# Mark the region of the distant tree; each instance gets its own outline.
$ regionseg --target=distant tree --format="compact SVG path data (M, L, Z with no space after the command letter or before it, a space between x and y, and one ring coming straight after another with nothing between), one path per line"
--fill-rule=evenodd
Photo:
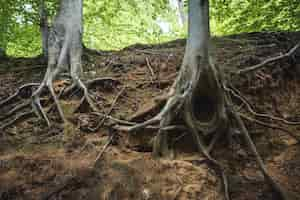
M6 56L6 53L4 49L0 48L0 59L3 58L7 57Z

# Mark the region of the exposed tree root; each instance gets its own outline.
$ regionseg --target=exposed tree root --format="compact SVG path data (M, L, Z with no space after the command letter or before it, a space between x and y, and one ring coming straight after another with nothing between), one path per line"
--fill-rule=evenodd
M244 74L249 72L253 72L260 69L266 65L267 64L292 56L300 46L300 42L297 43L297 44L286 53L282 55L270 58L263 61L263 62L253 66L239 70L238 72L237 70L237 74Z
M277 193L281 200L288 200L286 192L272 178L268 173L260 156L257 151L255 146L243 122L238 114L233 110L230 98L225 92L229 90L224 83L222 72L217 68L201 58L193 61L193 57L184 60L180 73L173 85L172 90L175 91L167 101L161 112L154 117L144 122L136 124L130 127L122 129L131 132L135 132L149 126L159 124L159 129L154 141L153 150L154 156L159 157L169 155L168 135L167 130L163 128L169 126L177 118L183 119L184 122L195 141L199 152L205 156L212 165L213 168L221 175L224 188L225 198L229 200L228 183L225 173L224 167L209 154L213 149L218 139L227 132L230 127L229 118L231 116L231 121L235 121L242 133L249 148L254 154L259 167L268 183L272 186L273 190ZM204 143L204 138L213 135L208 145ZM280 119L283 122L296 125L299 122L287 122ZM262 117L270 117L263 114L258 114ZM212 104L212 108L207 110ZM202 107L198 108L198 104ZM252 107L247 104L250 109ZM275 119L275 117L270 118Z
M19 95L23 91L29 88L30 89L32 89L32 87L39 86L39 84L37 83L29 83L24 85L23 85L12 95L5 99L0 102L0 108L9 104L13 102L11 101L14 101Z
M19 105L18 105L11 110L9 111L1 117L0 116L0 120L3 120L10 117L16 113L17 112L29 106L30 105L30 101L25 101L25 102Z
M110 136L106 144L105 144L103 148L97 156L94 162L94 166L96 166L101 158L103 154L104 154L108 147L112 142L114 138L115 135L114 134Z
M25 118L27 118L33 116L34 112L32 109L31 111L25 112L17 115L14 119L9 121L9 122L3 124L0 128L0 130L3 130L11 126L16 123L16 122Z
M6 99L1 101L0 105L4 107L16 101L22 92L27 89L32 89L32 87L39 86L39 88L31 94L31 100L26 100L16 105L10 110L2 116L0 118L1 122L2 121L8 118L22 110L32 105L34 113L41 118L44 119L48 126L51 126L51 122L47 116L47 113L51 111L56 107L58 111L60 118L64 121L66 120L64 116L63 112L59 104L58 99L63 96L70 95L72 91L76 90L78 88L76 84L71 85L68 89L64 89L57 95L55 94L54 89L52 83L47 86L54 101L50 109L46 112L41 105L41 101L40 96L43 91L44 87L46 87L46 84L42 82L41 84L33 83L26 84L20 87L16 93ZM81 82L81 86L83 91L83 96L78 107L75 112L79 110L81 106L86 106L86 104L91 107L92 112L99 112L98 108L95 106L91 96L88 92L88 88L101 84L106 81L113 81L117 83L120 82L116 79L108 77L99 78L87 81L86 86ZM6 128L12 125L22 117L22 113L20 118L17 116L18 120L14 120L14 119L10 122L5 124L2 128Z
M281 187L277 182L273 180L273 178L269 175L265 166L262 159L257 151L257 150L242 120L238 114L233 110L230 110L230 114L231 113L233 118L236 120L237 124L240 129L249 149L251 150L255 157L256 161L266 180L272 187L275 193L283 200L289 200L288 195Z
M71 177L63 181L50 192L45 194L42 198L42 200L48 200L52 198L54 196L59 194L63 191L68 189L72 189L74 190L82 185L82 180L80 180L80 178L72 176Z
M211 70L197 71L196 75L191 78L185 77L193 74L189 73L181 73L179 77L175 82L171 91L173 94L168 100L161 112L154 117L146 121L127 128L127 131L131 132L140 130L150 125L153 125L159 123L159 129L156 137L154 141L153 152L154 156L157 157L169 155L168 135L166 127L170 126L173 121L181 114L184 121L187 126L187 128L192 135L200 153L204 155L209 161L217 172L221 175L223 182L225 196L227 200L229 200L228 183L224 169L219 162L218 162L210 156L209 152L213 147L216 141L220 135L213 137L210 147L207 147L203 139L199 134L199 132L209 135L217 130L217 132L223 133L226 128L223 123L226 123L226 116L220 117L224 115L223 109L215 107L214 109L215 113L212 113L213 117L203 118L204 116L199 117L198 115L192 114L194 109L195 97L199 102L198 96L194 96L193 94L202 94L202 90L198 88L199 81L203 80L207 77L213 78L209 84L209 89L213 90L217 93L221 92L220 85L217 80L216 74ZM191 67L187 69L199 69L197 64L188 63L182 65ZM216 95L211 93L204 93L210 98L210 95ZM223 95L221 95L219 101L223 102ZM182 80L190 80L183 84ZM208 119L214 122L209 121L205 121ZM200 119L204 120L202 123ZM193 92L197 90L197 93ZM202 96L206 98L207 96Z
M281 122L287 125L296 125L294 126L300 125L300 122L298 121L289 121L283 118L278 117L262 113L259 113L254 110L253 107L247 99L243 96L241 94L239 91L226 88L226 91L228 91L232 94L237 98L243 102L246 106L248 111L252 114L257 117L266 118L272 120Z
M46 121L47 124L50 128L51 124L50 121L47 116L41 105L40 100L40 96L45 86L46 87L48 88L53 99L57 109L60 117L62 121L66 121L62 110L60 105L59 104L58 99L54 91L53 85L52 83L54 76L58 73L53 74L52 75L50 71L47 71L45 77L45 78L39 87L32 95L32 105L34 110L37 115L38 116Z
M98 130L99 130L99 128L103 125L105 121L111 113L113 110L115 106L115 105L120 97L123 93L125 91L126 87L123 87L114 99L109 110L103 117L100 122L99 122L95 128L90 129L90 131L94 132Z
M297 140L299 144L300 141L300 136L296 134L291 131L289 131L289 130L279 126L274 125L267 123L261 121L247 116L241 113L239 113L240 117L244 118L245 119L255 123L262 126L273 129L276 129L286 133L292 137L296 140Z
M242 101L246 107L248 111L256 117L266 118L272 120L281 122L287 125L300 125L300 122L288 121L282 118L269 115L268 114L258 113L255 111L254 110L248 100L240 94L237 93L237 91L225 87L225 90L229 92L235 97ZM299 142L300 142L300 136L280 126L274 125L252 118L240 113L239 115L243 118L244 118L252 122L254 122L265 127L269 127L268 128L280 130L286 133L295 139Z
M47 44L48 60L48 64L46 73L43 80L37 89L31 94L31 103L35 114L46 122L49 127L51 123L41 104L41 100L40 96L45 88L47 89L52 97L55 106L62 121L66 121L61 107L59 103L57 95L55 93L53 86L53 82L57 77L60 74L64 71L68 70L73 84L71 88L77 88L84 92L78 110L80 110L82 106L87 106L95 112L99 112L93 101L91 96L88 91L88 87L105 79L98 79L88 82L88 86L85 85L80 78L82 70L81 62L82 50L82 0L62 0L60 4L60 8L54 21L50 31L47 35L48 45ZM0 107L8 104L15 100L21 91L29 87L36 86L38 84L26 84L19 89L15 94L0 103ZM8 114L11 115L24 107L26 103L22 104L11 110ZM63 94L59 94L60 97Z

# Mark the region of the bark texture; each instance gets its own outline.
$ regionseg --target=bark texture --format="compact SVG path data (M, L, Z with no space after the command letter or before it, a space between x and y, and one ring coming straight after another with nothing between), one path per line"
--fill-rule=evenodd
M40 5L40 29L42 41L42 53L44 58L47 59L48 57L48 39L49 31L48 20L48 16L46 6L44 0L41 0Z
M86 87L80 79L80 75L82 71L82 36L83 30L82 7L82 0L61 0L58 13L54 20L48 36L48 67L43 81L38 89L32 94L34 109L37 115L43 118L50 127L50 122L41 106L39 97L44 87L48 88L53 98L60 116L63 121L65 120L62 110L59 104L58 99L55 94L52 83L59 73L63 71L68 71L73 82L73 87L78 87L84 91L84 97L81 102L86 101L91 105L93 104L90 98Z
M183 61L179 75L173 85L171 90L172 96L168 101L164 109L165 110L170 110L164 114L168 122L169 125L173 119L180 116L196 138L210 135L217 132L224 132L227 127L227 117L225 107L225 100L222 88L221 71L214 65L213 65L209 56L209 40L210 36L209 29L209 24L208 1L195 0L189 2L189 26L187 44ZM158 134L157 139L159 142L155 145L154 151L156 155L163 155L167 147L162 147L167 145L167 134ZM177 109L169 109L172 105L176 105Z
M265 178L270 184L281 200L287 200L288 198L285 191L276 183L268 173L258 152L249 134L240 117L234 110L229 97L225 92L226 86L223 79L223 72L216 66L212 62L209 55L209 41L210 37L209 22L209 0L189 0L188 33L188 37L183 62L179 74L172 87L166 104L160 113L153 118L145 122L129 128L129 131L133 131L155 123L160 121L160 129L154 141L153 152L156 157L165 156L169 154L168 139L168 135L167 131L174 119L181 119L188 130L192 135L200 153L206 156L213 168L219 173L222 178L226 200L230 199L227 180L224 169L218 161L211 157L210 152L217 140L223 134L228 133L229 128L236 126L240 129L248 147L255 156L257 163ZM203 139L211 139L208 144Z
M177 0L178 12L179 21L181 26L183 27L185 25L186 21L186 15L184 9L184 1L182 0Z

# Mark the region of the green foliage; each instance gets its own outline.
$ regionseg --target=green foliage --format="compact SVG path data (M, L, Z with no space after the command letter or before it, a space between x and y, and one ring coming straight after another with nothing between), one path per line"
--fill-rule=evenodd
M170 7L167 0L84 0L84 42L87 47L98 49L119 49L134 43L158 43L175 39L179 37L184 37L186 33L186 28L181 28L178 23L176 13ZM300 30L300 4L298 0L211 0L211 25L213 33L219 35L258 31L293 31ZM18 56L33 56L41 53L41 38L39 30L39 8L41 0L0 0L1 5L0 10L0 48L6 49L9 55ZM47 8L51 20L55 14L59 0L45 0L47 4ZM169 23L170 27L170 32L163 33L157 22L159 19Z
M169 10L167 0L133 0L129 1L125 0L84 0L84 42L87 47L98 49L119 49L134 43L155 43L170 40L180 36L184 33L179 27L175 19L175 13ZM0 13L1 28L6 29L0 32L0 47L7 49L8 55L23 56L33 56L41 53L41 38L39 30L39 10L40 0L27 0L23 1L19 0L16 1L10 0L10 3L4 3L3 11L9 8L12 10L5 13ZM169 34L162 34L159 27L155 21L158 17L171 20L172 30ZM56 8L58 7L58 0L46 0L47 7L50 17L50 19L54 17Z
M85 29L84 40L85 44L89 47L99 49L118 49L134 43L156 43L168 40L173 39L180 35L184 31L178 32L178 24L174 23L174 19L171 23L174 28L173 31L168 34L161 34L160 29L156 22L157 18L162 18L166 20L175 18L175 13L170 11L167 6L167 3L163 0L150 0L146 1L142 0L117 0L113 1L109 0L98 1L94 0L85 1L84 10L84 31Z
M213 18L212 22L214 28L214 32L218 34L234 34L243 32L276 31L300 31L300 4L299 0L255 0L257 1L249 0L212 0L211 7L211 11Z
M40 0L0 0L1 5L0 12L0 47L6 50L8 55L21 56L32 56L37 55L41 53L41 42L39 28L39 12Z

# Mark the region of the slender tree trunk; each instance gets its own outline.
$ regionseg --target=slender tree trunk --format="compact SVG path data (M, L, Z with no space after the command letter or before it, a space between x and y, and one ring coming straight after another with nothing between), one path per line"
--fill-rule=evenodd
M180 118L187 127L189 131L192 135L200 153L205 155L212 165L213 168L219 173L222 178L226 200L229 200L228 184L224 169L215 159L210 156L209 151L209 144L205 143L203 138L211 135L212 141L227 130L228 124L227 115L225 107L225 96L223 90L222 73L211 61L209 54L209 42L210 38L209 21L209 4L208 0L189 0L188 37L183 62L179 74L172 87L166 104L160 113L155 117L143 123L133 127L128 131L132 131L160 121L160 129L154 141L153 149L153 153L155 157L165 156L169 154L168 137L167 127L171 125L174 120Z
M6 57L6 52L4 48L0 48L0 59L2 59Z
M182 0L177 0L178 9L178 13L180 24L182 27L185 25L186 21L186 15L184 11L184 1Z
M44 0L41 0L40 5L40 29L42 41L42 53L46 61L48 57L48 39L49 31L48 20L48 16L46 6Z

